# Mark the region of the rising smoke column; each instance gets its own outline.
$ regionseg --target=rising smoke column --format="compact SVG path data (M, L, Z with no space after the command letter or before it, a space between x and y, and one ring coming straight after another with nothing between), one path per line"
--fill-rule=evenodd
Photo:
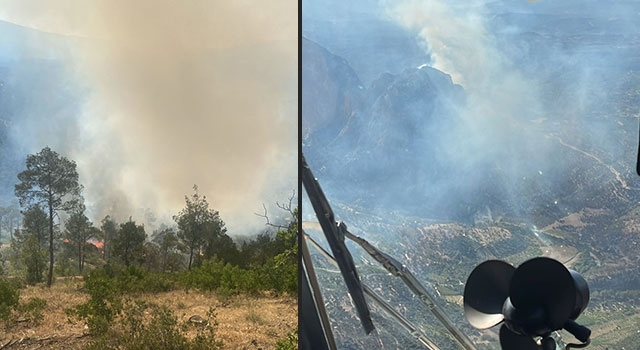
M297 9L289 2L279 1L259 6L250 2L202 1L176 2L164 0L79 2L68 0L52 4L38 1L2 2L1 18L30 27L67 36L74 41L68 60L69 69L86 89L85 99L77 119L78 135L72 144L61 141L53 134L41 141L64 146L66 154L78 162L81 180L85 185L85 196L96 221L108 213L123 221L138 208L149 208L166 221L184 205L184 196L192 193L192 185L196 183L214 208L219 210L232 234L260 227L265 223L252 213L262 211L262 205L284 200L296 186L296 136L297 132L296 75Z
M408 0L395 3L387 2L388 14L397 22L417 35L427 48L432 58L432 66L450 75L454 83L462 85L469 101L467 110L461 111L460 115L464 120L460 130L455 130L456 139L460 141L454 152L449 155L451 160L467 163L487 157L493 157L504 150L506 143L513 141L511 137L520 127L518 120L536 119L544 116L535 82L522 75L497 46L496 40L488 30L484 13L484 1L458 2L449 2L429 0ZM483 154L476 154L471 158L467 157L471 151L480 149L484 150Z
M627 42L625 35L637 32L628 13L635 13L632 3L610 8L597 2L522 2L407 0L399 2L383 1L388 16L417 36L430 53L434 67L448 74L465 89L468 104L460 108L457 125L444 135L446 158L458 172L450 177L452 186L464 185L472 190L487 184L492 188L502 187L499 198L508 198L511 207L528 207L526 215L542 207L546 210L556 210L558 215L575 209L558 202L553 196L575 198L566 190L581 179L576 174L594 169L605 172L615 186L628 187L618 174L625 172L608 165L626 158L626 121L615 106L622 91L625 74L624 58Z
M472 198L488 187L500 201L505 200L513 210L518 211L525 206L527 199L525 186L533 186L524 179L537 179L539 167L553 148L549 141L534 122L552 116L552 111L547 110L541 100L538 81L524 74L509 58L498 44L498 40L488 28L485 1L457 2L407 0L399 2L383 2L390 17L409 31L415 33L418 40L422 41L431 56L433 67L451 75L453 82L461 85L465 90L466 104L458 109L457 122L441 136L445 146L439 150L453 170L446 182L436 184L432 191L437 194L448 193L453 189L463 188L457 192L462 198L448 198L454 202ZM480 212L487 209L479 207Z

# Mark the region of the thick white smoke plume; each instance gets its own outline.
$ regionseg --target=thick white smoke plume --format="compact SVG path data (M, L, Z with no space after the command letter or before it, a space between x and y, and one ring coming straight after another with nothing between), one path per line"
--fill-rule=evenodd
M636 159L629 152L628 134L637 132L636 121L622 111L633 91L625 91L633 83L630 78L636 63L625 55L634 55L633 46L624 36L637 31L632 2L610 8L596 1L580 2L531 2L407 0L401 1L381 0L381 4L388 18L415 35L430 56L430 65L450 75L453 82L464 87L466 102L458 107L454 123L444 132L439 134L443 147L438 150L455 171L449 182L433 188L433 197L448 196L446 189L460 187L476 190L484 186L501 187L499 198L516 208L544 188L548 189L548 196L558 195L558 184L573 180L575 168L604 165L614 184L627 189L628 159ZM571 209L557 205L558 201L546 197L543 204L521 205L530 208L547 204L562 211ZM585 155L589 155L585 162L568 164ZM532 213L520 212L524 217Z
M485 1L474 1L450 2L430 0L408 0L397 2L385 2L389 16L404 27L417 35L431 55L433 67L451 75L453 82L464 87L468 100L467 109L459 113L466 123L460 125L463 130L454 130L455 140L450 143L456 145L449 156L451 160L467 163L489 157L495 157L515 147L509 145L514 142L512 136L523 129L517 121L528 120L536 120L545 116L540 104L538 86L516 69L502 51L498 48L496 40L489 31L486 25L487 16L484 12ZM527 142L521 138L518 143Z
M23 131L31 136L36 133L27 129L67 122L58 128L74 132L55 132L40 130L37 138L25 137L29 150L34 153L47 144L77 161L87 203L95 221L110 213L122 221L148 207L159 220L166 222L184 205L184 196L192 194L192 185L197 184L212 206L219 211L231 234L250 234L264 225L263 220L252 213L262 212L262 205L285 200L297 186L297 50L296 3L278 1L261 4L248 1L198 1L178 2L166 0L119 1L65 1L52 2L40 1L0 1L0 19L64 37L57 53L77 83L79 106L73 121L63 118L50 122L41 122L47 115L32 115L24 123ZM40 50L38 45L24 45L31 50ZM51 89L65 89L54 81Z

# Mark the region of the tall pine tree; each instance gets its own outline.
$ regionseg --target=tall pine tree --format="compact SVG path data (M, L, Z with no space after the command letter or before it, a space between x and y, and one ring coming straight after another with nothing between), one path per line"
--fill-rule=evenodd
M75 162L64 157L53 151L49 147L45 147L38 153L26 157L26 169L18 174L19 184L15 184L15 193L19 200L20 205L25 209L36 205L43 207L48 216L49 262L47 281L47 286L51 286L53 279L54 255L54 223L59 211L70 211L79 206L82 202L81 192L82 188L78 181L78 175Z

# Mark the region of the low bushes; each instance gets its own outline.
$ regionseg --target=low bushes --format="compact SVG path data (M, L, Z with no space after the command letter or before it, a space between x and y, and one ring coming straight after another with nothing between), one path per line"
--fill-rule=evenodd
M19 300L19 294L18 290L11 285L6 279L0 278L0 320L5 322L10 319L12 310L18 306Z
M178 322L177 318L169 308L126 298L124 294L152 290L156 292L166 291L175 285L172 281L163 279L163 275L150 273L138 268L132 267L117 270L108 267L95 270L85 276L84 290L91 296L88 301L66 311L69 317L86 321L90 331L95 337L91 349L218 349L223 344L215 338L215 329L217 325L212 309L208 315L210 320L204 325L199 325L196 336L192 339L185 338L184 332L195 325Z
M297 327L295 330L287 334L287 337L276 341L276 350L294 350L298 349L298 332Z
M27 301L23 303L19 303L20 294L18 288L15 287L12 282L2 278L0 278L0 321L2 321L6 327L11 327L19 317L34 324L38 324L43 318L43 311L47 303L44 299L36 297L31 298Z
M298 272L296 264L271 259L261 266L249 269L244 269L219 260L214 257L189 271L181 272L177 280L180 285L187 289L193 288L204 291L222 291L234 293L245 293L254 294L264 291L297 294L297 280Z

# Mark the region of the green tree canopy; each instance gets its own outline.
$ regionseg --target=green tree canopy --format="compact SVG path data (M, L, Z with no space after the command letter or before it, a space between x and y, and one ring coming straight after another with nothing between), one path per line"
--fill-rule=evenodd
M21 262L26 268L26 283L33 284L42 282L44 270L46 266L46 250L41 247L36 236L34 235L28 235L22 243L20 255Z
M143 258L144 246L146 235L143 225L138 225L130 218L128 222L121 224L118 232L113 242L113 253L114 257L119 257L124 262L126 266L129 266L131 262L136 262L134 261L142 262Z
M39 206L36 205L31 207L24 211L23 218L23 224L21 230L16 230L15 239L18 243L22 242L27 236L31 235L35 236L38 243L41 247L46 247L48 232L48 223L49 225L48 217L44 210Z
M76 247L78 262L78 272L81 274L84 266L85 250L86 244L89 239L97 237L98 231L89 220L84 213L83 210L78 210L73 212L66 222L65 225L65 238L70 242L68 243Z
M22 215L20 211L17 207L13 206L7 207L0 207L0 233L3 229L9 233L9 237L12 238L14 229L20 228L20 223L22 220ZM2 235L0 235L0 242L2 239Z
M54 219L59 211L70 211L82 203L82 187L78 181L78 175L75 162L64 157L53 151L49 147L45 147L38 153L26 157L26 169L18 174L19 183L15 185L15 193L22 207L27 208L40 204L48 214L49 222L49 268L47 282L48 287L52 284L54 257Z
M28 284L34 284L43 281L43 274L46 267L46 251L48 231L48 216L39 206L35 205L24 212L22 229L16 230L12 238L11 243L13 254L12 260L15 266L24 266L26 269L26 278Z
M101 222L101 233L103 241L104 247L103 246L104 254L104 258L108 263L111 259L112 254L112 250L113 241L117 235L118 229L116 221L108 215L103 218Z
M160 256L160 271L164 273L167 269L172 272L178 270L183 263L183 257L178 251L179 240L173 229L165 227L163 227L154 235L153 242L157 244Z
M225 225L219 215L219 212L209 208L209 204L206 199L206 196L201 196L198 192L198 187L194 185L194 193L191 198L185 196L186 205L174 218L179 230L177 235L186 252L189 256L188 268L190 271L195 255L206 260L216 253L216 245L226 233Z

